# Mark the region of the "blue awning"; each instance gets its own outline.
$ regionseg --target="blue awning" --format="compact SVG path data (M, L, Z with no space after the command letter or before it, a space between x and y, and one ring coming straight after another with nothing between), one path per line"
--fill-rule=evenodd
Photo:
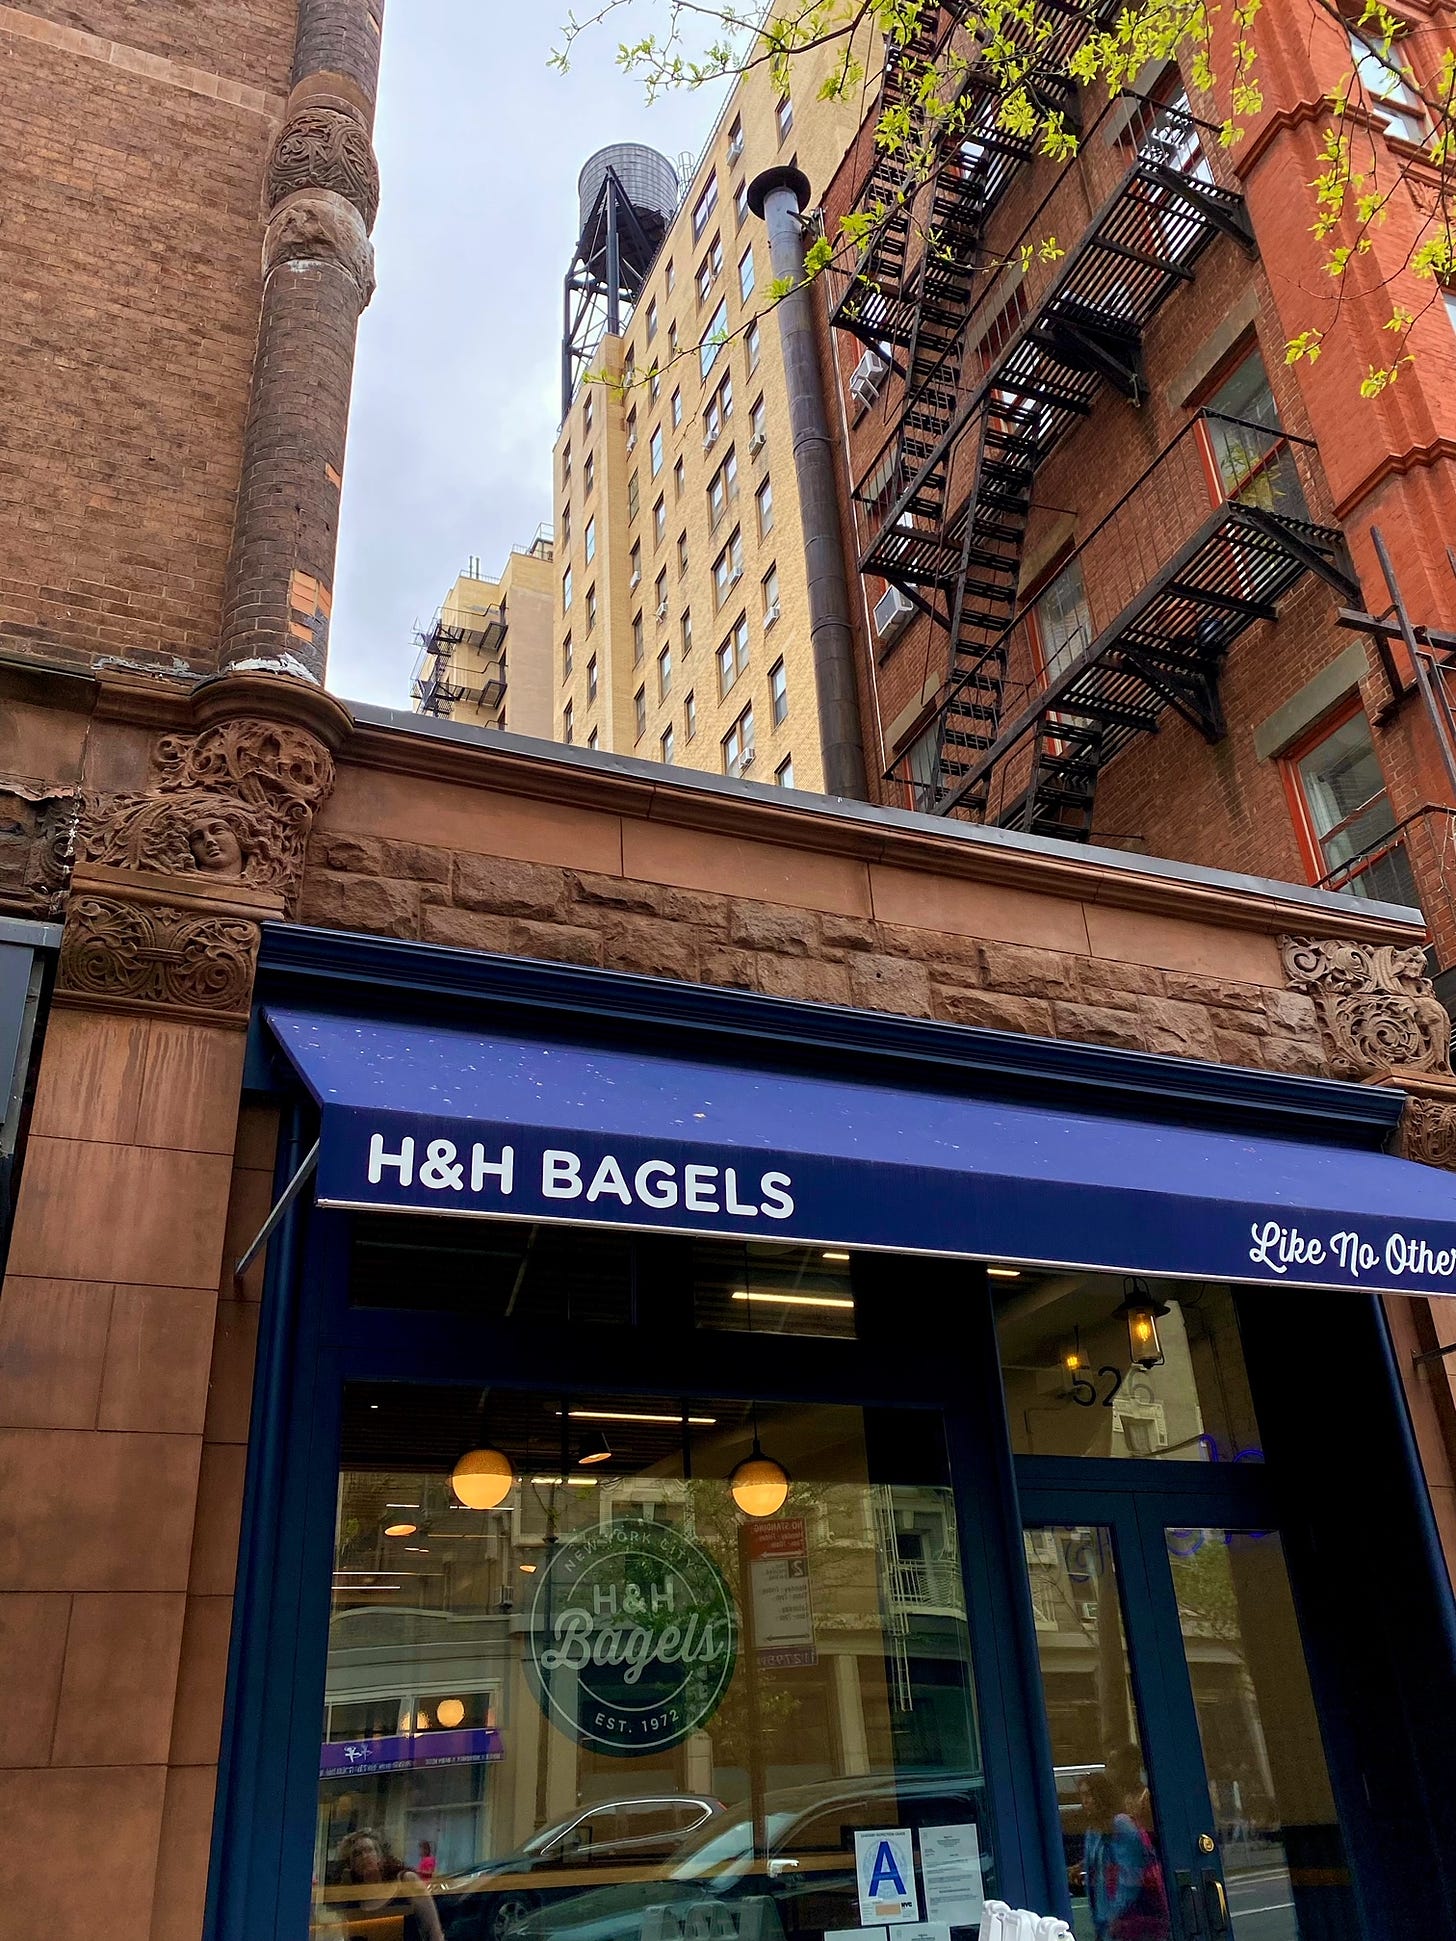
M1330 1288L1359 1287L1425 1294L1456 1295L1456 1183L1449 1174L1381 1154L912 1089L867 1080L744 1068L655 1052L539 1041L525 1036L269 1008L266 1020L322 1111L319 1204L801 1242L1134 1273Z

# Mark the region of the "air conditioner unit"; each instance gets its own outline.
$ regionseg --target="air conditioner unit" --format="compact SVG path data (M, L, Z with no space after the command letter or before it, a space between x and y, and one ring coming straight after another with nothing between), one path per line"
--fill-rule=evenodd
M717 442L720 432L718 428L708 430L703 439L703 449L706 454Z
M636 448L638 441L637 433L634 431L628 434L626 441L626 452L630 455Z
M727 586L730 588L736 585L743 577L743 566L738 566L730 574L727 581Z
M660 621L667 617L669 603L665 598L659 604L656 610L656 618Z
M744 152L744 142L741 136L730 142L727 151L727 158L730 165L735 164Z
M741 774L754 765L755 759L755 751L752 747L744 752L739 765L739 773Z
M756 456L764 447L766 443L766 434L762 431L756 431L751 438L748 447L750 455Z
M774 600L766 610L764 621L765 630L773 626L780 618L781 610L779 602Z
M640 570L637 570L632 573L629 583L629 590L634 590L639 586L642 576Z
M866 350L850 378L849 389L851 394L859 404L868 409L878 398L885 374L889 368L888 362L873 350Z
M890 585L875 603L873 613L876 634L879 639L886 642L895 637L915 611L914 603L897 587Z

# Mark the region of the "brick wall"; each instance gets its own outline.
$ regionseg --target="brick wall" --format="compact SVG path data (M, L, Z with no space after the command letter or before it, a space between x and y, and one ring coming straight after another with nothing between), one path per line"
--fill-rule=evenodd
M78 662L100 654L214 665L259 301L259 197L263 164L288 82L294 30L294 0L201 0L190 6L95 0L95 4L0 9L0 59L6 111L0 138L0 268L6 291L0 329L0 648Z

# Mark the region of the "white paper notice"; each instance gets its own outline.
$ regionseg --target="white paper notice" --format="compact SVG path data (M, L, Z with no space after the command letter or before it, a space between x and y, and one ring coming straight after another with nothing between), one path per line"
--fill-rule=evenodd
M919 1836L927 1921L956 1928L979 1925L983 1911L983 1884L977 1825L971 1824L922 1828ZM912 1940L906 1930L906 1941Z
M884 1830L855 1832L856 1871L861 1922L866 1925L888 1922L917 1921L921 1916L914 1862L912 1829L893 1828Z
M823 1941L886 1941L886 1929L882 1926L834 1930L826 1930Z
M888 1941L951 1941L951 1930L948 1924L926 1922L894 1924L888 1931Z

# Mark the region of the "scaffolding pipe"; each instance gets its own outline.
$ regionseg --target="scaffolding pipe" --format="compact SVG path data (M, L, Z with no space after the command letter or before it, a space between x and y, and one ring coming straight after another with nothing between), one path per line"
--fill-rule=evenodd
M802 213L811 191L807 178L796 167L778 166L761 173L748 188L749 208L766 223L774 282L794 286L776 305L787 392L806 561L812 650L826 794L864 801L868 795L848 589L838 509L835 472L808 289L805 282Z

